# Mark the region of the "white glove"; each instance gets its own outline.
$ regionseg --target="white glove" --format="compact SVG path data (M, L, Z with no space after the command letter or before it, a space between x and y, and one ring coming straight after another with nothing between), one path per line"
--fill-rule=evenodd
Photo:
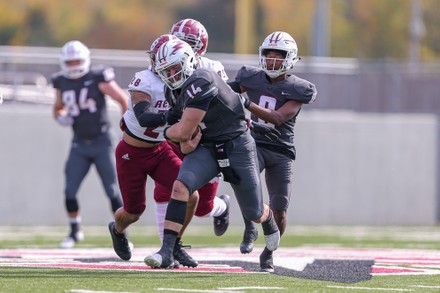
M56 120L60 125L65 126L70 126L72 125L74 121L72 117L66 114L64 115L60 115L56 117Z

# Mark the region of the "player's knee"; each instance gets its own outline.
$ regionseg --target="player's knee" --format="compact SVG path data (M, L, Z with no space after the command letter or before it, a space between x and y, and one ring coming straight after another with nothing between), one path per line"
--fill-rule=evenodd
M173 189L172 192L171 197L177 200L184 201L188 201L189 194L189 189L184 183L179 180L176 180L173 185Z
M261 222L261 217L263 216L262 212L258 212L257 210L247 208L243 208L242 210L243 216L246 220L252 221L257 223Z
M73 198L75 199L66 198L65 203L66 209L69 213L72 212L77 212L79 209L79 205L77 199Z

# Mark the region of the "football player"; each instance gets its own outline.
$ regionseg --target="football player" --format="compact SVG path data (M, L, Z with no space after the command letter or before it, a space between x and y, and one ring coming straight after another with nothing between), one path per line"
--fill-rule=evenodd
M164 136L169 140L179 144L181 152L186 155L183 161L177 178L173 185L171 199L168 205L162 246L158 252L144 258L145 264L155 268L167 268L173 266L173 249L178 234L184 222L187 202L193 192L204 185L221 172L225 180L231 184L244 217L248 220L262 224L267 248L271 250L278 249L280 235L271 210L263 201L257 158L255 141L250 134L244 108L238 97L217 73L211 70L201 68L195 69L196 58L192 49L187 43L180 40L172 40L162 44L158 51L155 70L170 90L166 94L166 98L174 110L182 113L180 121L165 129Z
M260 172L265 170L265 176L269 197L269 203L281 235L283 235L286 228L287 220L286 216L292 190L292 167L296 154L294 144L294 124L303 104L309 104L315 100L317 93L315 85L288 72L299 59L297 45L294 39L286 32L276 31L266 37L259 49L260 67L243 66L238 72L234 81L229 83L232 89L239 93L247 93L248 99L241 95L245 107L251 112L252 119L276 130L281 134L277 139L252 131L252 135L256 141ZM241 253L250 253L253 248L253 242L258 238L258 231L251 221L245 220L245 229L240 249ZM262 271L274 272L272 251L266 247L260 256L260 266Z
M157 203L168 203L171 196L171 189L181 164L181 160L174 152L164 138L163 130L167 122L172 124L175 119L164 96L164 84L154 71L155 56L160 45L169 40L178 38L168 34L157 37L148 52L151 67L136 73L129 84L130 97L128 103L128 109L121 120L121 128L123 132L123 138L119 143L116 150L117 173L124 205L116 211L115 222L109 223L109 230L112 238L114 250L122 260L127 260L131 259L131 249L126 236L126 228L140 218L146 207L146 190L147 176L149 176L167 191L162 194L155 194L154 198ZM178 261L175 266L182 265L190 267L195 267L199 264L183 250L181 242L177 241L173 247L174 259ZM188 208L188 214L185 225L191 220L198 200L197 192L191 198ZM162 227L166 216L156 214L158 224Z
M169 33L184 41L190 45L195 55L195 64L196 68L205 68L216 72L223 80L227 81L228 77L221 62L204 57L207 50L209 37L206 29L199 21L188 18L179 21L173 25ZM214 231L215 235L220 236L225 233L229 225L229 213L230 199L229 195L223 194L216 197L219 183L219 176L215 176L212 180L198 190L200 197L195 214L197 217L213 217ZM156 215L164 217L168 202L163 202L156 205ZM168 190L159 184L156 184L155 193L155 197L164 197ZM173 149L179 157L183 160L184 156L175 144L170 144ZM163 226L158 226L160 236L162 240ZM179 236L178 241L181 241Z
M65 165L65 204L70 224L70 234L60 243L60 248L70 248L75 246L76 242L83 240L84 235L80 227L81 218L77 196L78 190L91 165L95 165L114 213L122 204L116 181L116 175L114 163L114 155L111 137L109 132L110 124L108 118L105 94L117 101L124 113L127 108L127 97L125 93L114 80L115 74L111 67L103 67L90 69L90 53L88 48L78 40L68 41L62 48L60 61L61 71L52 77L52 83L56 91L56 98L53 108L53 116L58 123L64 126L73 127L73 137L70 152Z

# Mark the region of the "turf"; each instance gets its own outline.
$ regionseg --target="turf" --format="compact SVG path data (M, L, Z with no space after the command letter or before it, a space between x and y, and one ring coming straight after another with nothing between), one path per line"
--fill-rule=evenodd
M168 271L93 270L48 268L4 267L0 266L0 292L74 292L78 293L95 292L303 292L440 292L440 275L373 276L370 280L351 284L312 280L272 274L252 273L208 273ZM395 248L440 250L440 227L363 227L291 226L282 239L281 247L340 247L363 248ZM65 227L0 227L0 249L23 248L56 248L59 242L65 235ZM241 237L241 227L231 227L223 237L214 237L211 227L195 226L188 229L184 242L189 243L194 247L238 247ZM112 247L106 227L101 227L85 227L86 240L78 245L79 248L98 247ZM159 241L154 230L137 225L130 229L130 237L137 247L146 246L159 247ZM261 236L255 245L263 247L263 241ZM440 265L431 268L439 271Z

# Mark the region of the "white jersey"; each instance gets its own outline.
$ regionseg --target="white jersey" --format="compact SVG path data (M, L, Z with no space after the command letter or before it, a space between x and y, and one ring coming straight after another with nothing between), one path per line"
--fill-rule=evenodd
M150 112L155 113L159 113L167 111L169 109L169 105L165 99L164 92L164 84L160 78L149 69L147 69L136 73L128 87L128 91L137 91L145 93L151 97ZM140 139L151 142L160 142L165 140L163 133L165 125L154 128L150 127L144 127L140 126L133 110L133 106L131 98L128 99L128 108L124 115L124 119L126 126L131 133Z
M228 79L228 77L226 73L223 65L220 61L213 60L202 56L198 58L198 61L197 68L205 68L214 71L226 82Z

